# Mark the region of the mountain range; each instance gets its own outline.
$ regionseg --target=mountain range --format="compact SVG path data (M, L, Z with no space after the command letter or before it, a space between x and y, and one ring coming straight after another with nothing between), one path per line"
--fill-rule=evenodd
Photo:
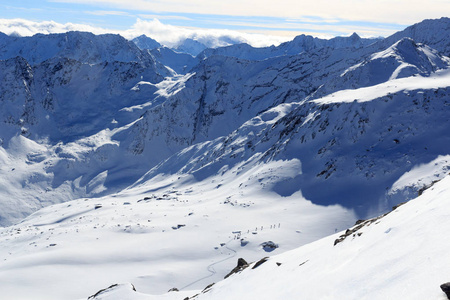
M401 296L410 299L444 299L437 283L444 283L446 261L436 262L448 247L443 234L450 224L445 217L449 161L450 76L450 18L423 21L386 38L367 39L354 35L326 40L303 35L278 46L255 48L243 43L211 49L195 40L188 40L173 50L144 35L130 41L116 34L97 35L81 32L17 37L0 34L0 212L0 234L0 289L7 299L76 299L92 295L91 299L289 299L295 298L334 299L397 299ZM239 256L246 258L228 279L202 290L210 283L219 281L234 267ZM406 284L411 287L422 283L422 288L399 288ZM134 283L113 286L96 294L113 283ZM392 249L392 254L380 255L387 249Z

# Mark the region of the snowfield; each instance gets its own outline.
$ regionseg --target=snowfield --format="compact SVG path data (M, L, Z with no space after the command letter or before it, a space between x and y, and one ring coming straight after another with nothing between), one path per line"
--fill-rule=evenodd
M132 282L140 292L161 294L174 287L183 291L201 288L220 279L233 268L237 258L243 256L250 260L256 260L263 256L289 250L341 230L355 222L356 218L353 213L337 205L326 207L315 205L297 193L289 197L281 197L268 188L275 182L274 177L288 177L295 173L298 163L289 161L243 168L238 166L201 182L190 176L162 176L118 194L101 198L81 199L41 209L19 224L0 230L0 257L4 258L0 267L0 289L5 299L75 299L87 296L86 291L95 292L115 282ZM270 241L275 242L279 248L264 250L261 244Z

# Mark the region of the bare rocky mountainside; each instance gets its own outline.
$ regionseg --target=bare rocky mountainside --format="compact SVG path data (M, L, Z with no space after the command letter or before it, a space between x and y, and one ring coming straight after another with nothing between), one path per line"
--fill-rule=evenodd
M163 295L161 299L250 299L230 292L238 275L248 286L263 277L261 269L274 275L288 263L305 265L304 269L325 267L316 262L321 255L332 257L335 249L346 248L335 257L342 261L355 254L348 237L341 245L329 246L331 237L297 250L293 249L348 228L359 219L373 218L391 211L392 207L414 198L436 183L442 194L448 193L443 179L450 169L450 18L424 21L386 38L364 39L355 34L326 40L303 35L276 47L256 48L242 44L212 49L194 40L187 40L176 49L170 49L144 35L129 41L118 35L99 35L83 32L17 37L0 34L0 226L0 256L5 264L0 269L0 289L9 297L42 299L81 298L92 294L94 299L147 299L175 287L181 291ZM376 240L399 227L398 241L407 241L408 227L415 228L408 214L425 201L441 206L429 192L381 219L369 224L353 237L362 250L372 246L365 233ZM234 267L239 256L253 261L292 249L279 258L280 266L272 258L256 271L245 271L193 298L193 292L221 279ZM420 215L421 224L433 217L444 219L429 206ZM50 292L33 278L36 273L43 274L41 279L59 285ZM133 291L132 285L118 285L97 294L98 290L120 282L132 282L140 293ZM350 260L350 269L362 276L370 275L357 268L358 260ZM258 299L277 298L269 287L266 297L260 292ZM20 278L25 287L17 295L17 285L11 282ZM91 275L79 280L79 266ZM394 289L389 288L372 299L381 299ZM382 241L386 247L399 247L394 241ZM290 281L296 272L280 271ZM405 254L405 264L419 258ZM58 277L61 272L66 274L66 282ZM360 299L361 292L347 299ZM69 286L76 279L81 285Z

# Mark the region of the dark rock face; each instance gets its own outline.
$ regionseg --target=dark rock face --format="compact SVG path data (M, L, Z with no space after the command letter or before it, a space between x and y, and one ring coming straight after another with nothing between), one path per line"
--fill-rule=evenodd
M248 267L248 263L242 258L239 258L237 264L237 266L231 270L231 272L227 274L224 278L226 279L227 278L233 274L240 272L246 268Z
M257 262L255 264L252 268L253 269L255 269L264 263L270 258L267 257L265 257L263 258Z
M96 299L96 297L100 296L106 292L107 292L116 288L120 285L118 284L113 284L107 288L100 290L95 294L91 296L88 297L88 300L91 299ZM136 291L135 287L131 283L131 287L133 291Z
M450 299L450 282L449 282L442 284L440 287L445 294L446 294L448 299Z

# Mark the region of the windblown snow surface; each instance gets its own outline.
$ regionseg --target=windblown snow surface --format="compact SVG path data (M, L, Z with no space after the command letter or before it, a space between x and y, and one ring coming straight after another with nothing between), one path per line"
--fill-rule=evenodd
M0 225L0 299L113 299L445 299L439 285L450 280L447 233L449 229L450 103L449 39L439 38L449 33L450 19L427 20L385 39L363 40L356 35L327 41L304 36L276 47L257 49L243 45L207 50L195 57L166 48L142 49L118 36L77 33L21 38L1 35L0 55ZM239 257L251 264L246 269L222 280L235 266ZM410 200L392 212L392 207Z

